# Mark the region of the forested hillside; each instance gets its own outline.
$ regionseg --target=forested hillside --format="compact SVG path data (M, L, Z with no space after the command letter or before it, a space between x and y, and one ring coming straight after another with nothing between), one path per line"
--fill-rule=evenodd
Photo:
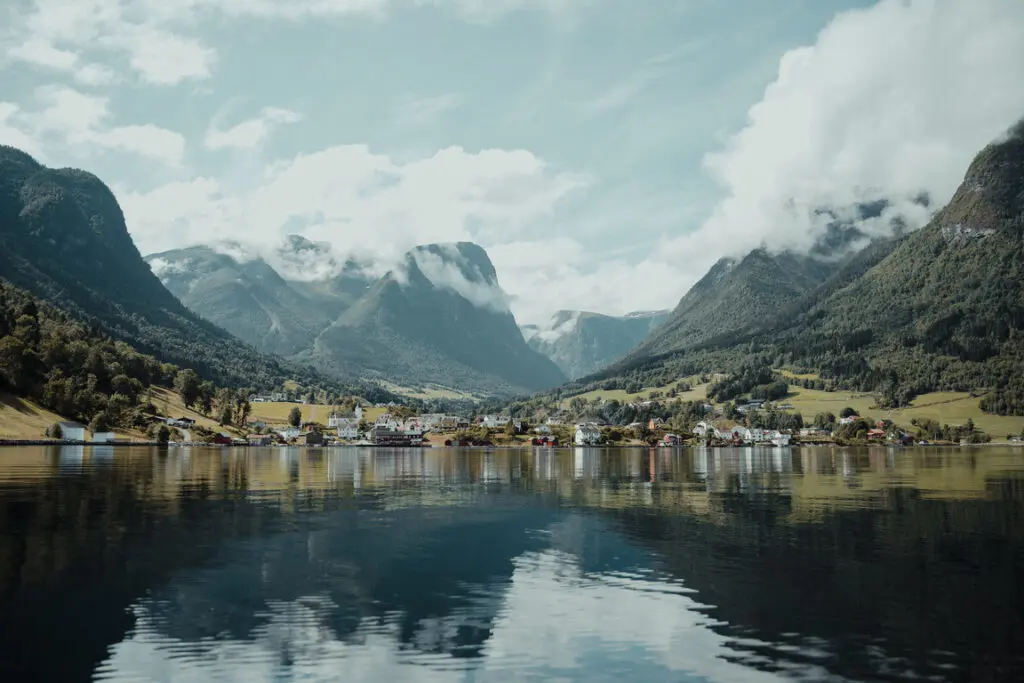
M276 388L289 379L308 385L332 383L310 369L291 365L255 350L187 309L164 287L142 259L127 230L122 213L113 194L97 177L76 169L48 169L17 149L0 145L0 276L73 315L78 319L159 359L192 368L204 377L226 385ZM363 387L359 391L384 397L391 395L373 387Z
M904 406L915 396L930 391L974 391L980 396L983 409L1003 414L1024 414L1024 125L1021 121L1004 138L980 151L951 201L920 231L872 244L819 285L769 317L766 323L692 344L684 351L630 358L604 372L588 377L562 392L567 394L597 387L618 387L630 383L655 386L695 373L713 371L738 372L743 368L786 367L814 372L832 384L877 394L881 405Z
M184 401L202 412L212 413L215 400L220 411L247 403L245 391L217 390L210 381L203 382L194 371L159 361L151 356L139 353L125 343L98 335L54 308L39 301L28 293L0 280L0 392L29 399L62 416L88 423L94 432L117 428L146 430L156 409L147 398L151 387L173 388L181 393Z

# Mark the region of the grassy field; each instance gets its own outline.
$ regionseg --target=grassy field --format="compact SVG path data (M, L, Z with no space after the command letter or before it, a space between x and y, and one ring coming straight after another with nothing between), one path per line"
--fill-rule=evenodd
M0 438L7 439L38 439L45 438L45 430L51 425L64 419L58 415L46 410L31 402L7 395L0 395Z
M434 399L475 399L473 394L462 392L437 385L434 385L423 388L418 388L404 387L387 381L383 381L379 383L387 390L405 397L425 400Z
M283 425L287 424L290 411L297 406L300 410L303 421L318 422L325 425L332 409L332 405L318 404L303 404L288 402L266 402L264 403L251 403L251 409L250 420L260 420L270 425ZM385 412L386 408L369 407L364 409L364 420L372 421Z
M677 394L677 398L685 401L706 400L708 384L694 384L699 381L699 377L679 379L664 387L651 387L642 389L635 393L629 393L624 390L596 390L563 400L561 405L565 409L572 399L577 397L591 402L596 399L611 400L617 400L621 402L630 402L647 400L651 392L660 392L663 398L669 389L677 388L679 384L686 382L691 384L692 390Z
M967 393L939 392L922 395L915 399L910 407L892 410L876 408L873 396L839 391L833 392L805 389L793 385L790 396L786 400L793 405L795 411L801 413L807 423L818 413L827 411L838 415L843 408L849 406L863 416L892 419L898 425L910 428L912 418L927 418L952 426L965 424L968 419L973 420L976 426L990 435L996 440L1004 440L1007 434L1020 434L1024 426L1024 417L1001 416L988 414L981 411L978 398Z
M67 419L41 407L30 401L6 395L0 395L0 438L29 439L44 438L45 431L51 424ZM153 388L153 403L165 414L175 417L189 417L196 420L200 425L213 429L219 428L216 422L184 407L178 394L167 389ZM145 435L142 431L128 430L115 430L115 435L120 439L145 440Z

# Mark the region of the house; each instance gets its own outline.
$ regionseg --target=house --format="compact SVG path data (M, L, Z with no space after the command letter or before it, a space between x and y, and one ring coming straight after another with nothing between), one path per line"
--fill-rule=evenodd
M335 426L338 438L342 439L353 440L358 438L359 434L359 420L352 418L342 418L337 420Z
M232 437L228 433L220 432L222 433L215 434L213 438L213 444L220 445L233 445L234 441Z
M595 425L591 423L582 423L575 425L575 429L574 444L580 446L585 446L596 445L600 443L601 433L599 428Z
M374 428L383 428L391 430L397 430L399 427L399 422L391 413L386 412L377 417L374 423Z
M659 418L651 418L648 423L648 427L651 431L659 428L665 423Z
M80 423L74 422L66 421L58 423L61 429L61 438L65 441L71 441L86 442L86 427Z
M869 429L867 433L867 438L870 440L884 440L886 436L886 433L884 429Z
M110 443L115 441L115 434L112 432L94 432L92 435L92 443Z
M692 430L694 434L699 438L707 438L709 434L714 437L717 432L713 424L705 421L701 421L694 426Z
M248 438L248 445L255 447L263 447L270 446L272 442L272 437L269 435L250 435Z
M857 415L852 415L847 417L843 417L839 419L839 425L845 425L850 424L861 418Z
M660 445L667 447L673 447L681 445L682 439L678 435L669 433L665 435Z
M831 435L830 431L826 429L815 427L805 427L800 430L799 435L804 438L816 438L827 437Z
M166 423L171 426L183 429L190 429L195 426L196 422L193 418L183 417L171 419L167 419Z
M295 427L289 427L285 429L277 432L285 441L290 441L299 437L302 432L299 428Z
M316 431L309 431L304 436L304 441L306 446L322 446L324 443L324 436L322 432Z
M338 428L341 422L344 421L354 420L357 425L363 418L363 407L357 404L352 413L347 414L345 413L332 411L328 418L328 427L333 429Z

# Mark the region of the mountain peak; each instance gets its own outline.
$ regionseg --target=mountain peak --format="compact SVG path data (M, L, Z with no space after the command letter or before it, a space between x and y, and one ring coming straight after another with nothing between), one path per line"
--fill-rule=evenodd
M948 206L939 213L936 223L944 232L949 233L978 235L1013 226L1019 227L1020 216L1024 211L1024 118L978 153L970 165L963 181Z
M450 291L464 298L478 307L501 313L509 313L509 299L498 283L496 271L485 250L473 242L427 244L415 247L407 253L403 264L392 273L392 278L403 286L428 284L437 289Z

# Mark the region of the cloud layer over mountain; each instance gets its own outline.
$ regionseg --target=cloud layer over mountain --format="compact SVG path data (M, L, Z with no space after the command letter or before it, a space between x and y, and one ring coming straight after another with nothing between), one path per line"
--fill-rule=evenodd
M537 323L562 308L610 313L671 307L717 259L765 244L771 248L806 248L825 227L815 209L846 211L856 203L886 197L890 212L861 226L869 234L887 229L894 214L916 228L929 214L911 200L925 191L936 208L947 200L973 153L1024 113L1024 4L1013 0L884 0L863 8L864 0L771 5L744 0L727 22L715 4L654 0L626 18L612 0L332 0L155 3L151 0L35 0L0 10L9 30L0 37L0 142L17 145L52 165L82 165L112 183L140 250L150 253L196 243L236 241L271 261L284 235L299 234L331 249L297 261L296 273L317 276L342 268L350 256L390 269L416 244L473 240L488 250L519 321ZM441 49L410 29L426 21L449 37ZM241 20L256 41L282 41L260 51L236 38ZM492 48L491 67L481 72L468 57ZM358 64L375 63L373 80ZM296 57L270 60L268 51Z

